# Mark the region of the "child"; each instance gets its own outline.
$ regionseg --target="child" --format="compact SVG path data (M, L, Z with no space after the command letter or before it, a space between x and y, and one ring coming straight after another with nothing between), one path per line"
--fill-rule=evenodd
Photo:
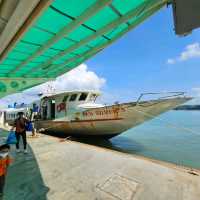
M0 199L1 199L3 195L3 191L5 183L5 180L7 169L11 161L10 157L9 156L9 152L10 146L7 144L3 144L5 145L1 145L0 148Z

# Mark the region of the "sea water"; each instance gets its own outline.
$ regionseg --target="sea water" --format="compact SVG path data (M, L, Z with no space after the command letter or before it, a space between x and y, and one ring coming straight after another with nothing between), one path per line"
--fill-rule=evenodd
M112 148L128 153L140 155L159 160L171 162L177 164L200 169L200 111L170 111L160 116L137 127L131 129L125 132L121 135L116 137L111 140Z

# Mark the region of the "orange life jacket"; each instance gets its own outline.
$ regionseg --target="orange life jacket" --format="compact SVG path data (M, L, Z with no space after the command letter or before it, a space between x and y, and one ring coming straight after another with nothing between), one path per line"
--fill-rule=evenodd
M6 175L7 169L7 168L11 162L11 158L10 160L9 156L5 156L7 157L1 159L0 157L0 176Z

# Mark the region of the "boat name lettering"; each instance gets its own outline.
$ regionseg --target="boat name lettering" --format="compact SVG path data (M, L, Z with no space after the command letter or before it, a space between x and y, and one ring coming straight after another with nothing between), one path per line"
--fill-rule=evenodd
M100 116L107 115L116 114L120 112L125 112L125 108L114 108L112 109L108 109L102 110L92 111L94 112L90 111L87 111L83 112L83 116L93 116L95 115Z

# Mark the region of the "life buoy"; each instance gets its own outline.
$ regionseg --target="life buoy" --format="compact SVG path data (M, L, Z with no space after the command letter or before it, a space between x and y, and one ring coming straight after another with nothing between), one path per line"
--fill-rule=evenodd
M66 110L66 105L63 101L63 103L61 103L58 105L57 106L57 111L60 112L63 110Z

